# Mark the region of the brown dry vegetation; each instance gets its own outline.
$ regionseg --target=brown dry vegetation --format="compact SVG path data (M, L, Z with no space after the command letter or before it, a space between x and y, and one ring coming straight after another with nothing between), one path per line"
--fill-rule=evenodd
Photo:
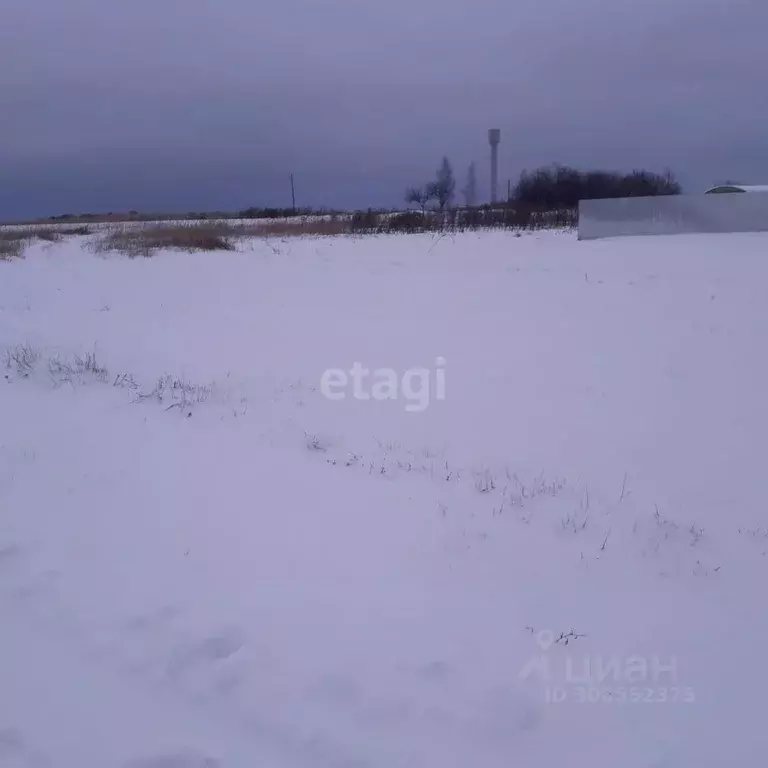
M173 249L187 252L223 250L233 250L234 246L232 241L236 234L233 227L223 224L197 224L173 226L145 226L119 229L106 232L93 243L94 248L98 253L117 252L133 257L149 257L159 250Z
M212 220L193 222L134 222L116 223L93 232L84 226L56 227L45 226L0 229L0 259L8 259L23 255L24 247L34 239L56 242L66 236L95 234L88 245L98 253L116 252L133 257L149 257L161 250L200 251L234 251L237 242L246 238L281 238L303 236L355 236L379 234L445 233L484 229L506 229L511 230L571 227L577 223L577 213L574 209L544 210L508 206L501 208L452 209L444 213L411 211L393 214L365 211L345 215L305 216L247 221Z
M250 237L282 237L306 235L318 236L350 234L350 220L331 218L302 218L268 221L246 224L222 221L167 225L159 224L128 226L106 232L93 243L93 247L98 253L117 252L133 257L148 257L160 250L178 250L186 252L203 251L234 250L236 241Z
M0 260L8 260L22 256L25 248L30 242L36 239L48 242L55 242L62 239L68 231L51 228L30 228L6 229L0 229Z
M33 227L11 228L0 228L0 260L9 260L13 258L23 256L24 248L35 240L41 240L45 242L57 242L68 236L81 235L86 235L90 233L88 227L81 226L77 227Z
M7 237L5 232L0 232L0 261L5 260L9 260L13 258L20 257L22 254L25 243L23 239Z
M286 219L273 221L265 221L248 228L252 234L275 237L304 235L321 236L331 236L351 233L350 218L329 217L329 218Z

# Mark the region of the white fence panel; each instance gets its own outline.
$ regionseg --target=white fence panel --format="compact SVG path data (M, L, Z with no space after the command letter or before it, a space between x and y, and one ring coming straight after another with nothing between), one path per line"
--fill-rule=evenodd
M624 236L682 234L687 233L722 233L768 231L768 192L642 197L580 201L579 209L579 239L593 239Z

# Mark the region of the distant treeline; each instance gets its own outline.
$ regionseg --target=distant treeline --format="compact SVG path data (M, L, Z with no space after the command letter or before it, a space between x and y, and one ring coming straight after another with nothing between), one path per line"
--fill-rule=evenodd
M676 195L682 193L682 187L670 170L661 175L640 169L627 174L602 171L583 171L563 166L553 166L522 173L512 193L509 203L552 209L577 207L579 200L645 196Z
M239 219L271 219L299 217L313 215L334 215L342 212L324 209L298 208L281 208L269 207L261 208L252 207L239 211L218 211L173 213L141 212L134 210L122 212L66 214L47 217L50 222L92 222L169 221L224 220Z
M235 217L246 219L272 219L289 218L301 216L338 215L344 212L323 209L301 208L263 208L251 207L238 212Z
M623 173L603 171L583 171L569 167L556 165L523 172L507 200L490 206L476 204L477 186L474 164L469 167L466 184L463 190L464 206L454 206L455 182L451 165L447 158L443 158L434 180L420 186L408 187L405 198L409 204L418 206L421 218L407 216L400 221L404 230L417 229L480 227L538 227L546 220L546 226L572 226L576 220L579 200L590 199L665 195L678 195L683 189L671 171L659 174L644 170ZM239 211L188 212L184 213L123 212L68 214L48 217L52 222L185 221L247 219L283 219L351 216L355 213L328 209L261 207L249 207ZM374 214L381 220L370 229L391 230L390 216L398 211L378 209L356 213L355 222L372 224ZM445 214L438 217L427 214L436 213Z

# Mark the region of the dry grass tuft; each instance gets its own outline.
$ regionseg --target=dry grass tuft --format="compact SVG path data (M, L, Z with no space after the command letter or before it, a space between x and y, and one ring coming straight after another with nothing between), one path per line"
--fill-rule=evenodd
M180 250L184 252L234 250L236 240L251 237L327 236L350 234L350 223L347 218L297 218L293 219L262 221L247 224L223 221L182 224L154 224L142 226L126 226L108 231L91 245L98 253L115 252L124 254L130 257L149 257L159 250Z
M61 227L54 230L56 233L62 236L85 236L91 234L91 229L86 226L75 226L73 227Z
M85 226L73 227L48 227L42 226L38 227L30 226L31 227L7 228L0 228L0 260L7 260L22 257L26 246L33 240L39 240L50 243L58 242L67 236L86 235L90 234L90 230Z
M29 230L0 230L0 260L10 261L12 258L20 258L28 241L32 236Z
M350 233L350 218L329 217L331 218L293 218L280 220L264 221L250 228L252 234L270 237L307 236L336 236Z
M45 228L39 230L34 233L33 237L46 242L58 242L63 239L63 235L59 230Z
M95 250L100 253L111 252L118 252L133 258L141 256L150 257L158 250L170 249L188 252L225 250L229 251L235 249L231 239L237 235L235 228L224 224L197 224L195 225L163 226L153 226L121 229L109 232L94 243Z
M22 254L24 242L22 241L5 239L0 234L0 261L9 261L13 258L19 258Z

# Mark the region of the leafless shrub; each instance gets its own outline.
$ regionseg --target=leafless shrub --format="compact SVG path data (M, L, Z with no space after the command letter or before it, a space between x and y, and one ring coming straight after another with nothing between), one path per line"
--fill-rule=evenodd
M721 565L715 566L717 567L712 567L703 563L698 559L692 569L693 576L708 576L712 573L719 573L722 567Z
M625 472L623 479L621 492L619 502L623 501L628 494L627 485L627 473Z
M758 527L754 529L745 529L739 528L738 533L745 536L748 536L755 539L768 539L768 530L761 527Z
M559 636L554 639L554 644L561 644L567 646L572 642L578 639L586 637L586 634L581 633L577 633L572 629L567 633L561 632Z
M663 533L664 539L668 539L672 535L676 534L679 529L679 524L669 519L662 515L657 505L655 507L654 520L659 531Z
M19 345L7 349L5 354L6 362L6 368L10 370L15 369L18 376L26 378L33 372L40 358L39 352L28 345Z
M205 402L210 396L212 392L212 386L195 384L184 379L166 374L157 380L153 389L148 391L139 390L134 397L134 403L146 400L153 399L162 404L170 402L167 409L176 408L186 409L193 405Z
M138 385L132 375L128 373L121 373L116 376L113 382L113 387L136 389Z
M535 477L528 483L524 483L516 473L511 473L508 467L505 470L507 479L518 489L517 492L510 491L510 499L515 498L521 501L527 501L535 499L537 496L546 495L553 497L557 497L567 484L565 479L560 479L548 480L545 476L543 472Z
M108 374L107 369L98 363L96 353L92 352L81 356L77 355L70 359L63 359L55 355L47 360L47 368L49 375L55 384L80 379L85 375L90 375L101 381L105 381ZM40 359L40 353L28 345L18 345L6 350L5 356L7 369L14 369L19 376L23 378L29 377L36 367Z
M704 535L704 527L698 527L694 522L690 527L689 532L691 539L690 546L696 546L703 537Z
M566 481L562 479L546 480L543 473L534 479L530 490L531 498L542 495L547 495L555 498L566 486Z
M177 407L184 411L186 416L190 416L192 406L203 403L208 400L213 391L213 385L199 385L167 374L159 378L152 389L143 391L130 373L119 373L111 382L113 387L129 389L131 402L139 402L152 399L167 406L166 411ZM47 373L56 388L67 382L73 386L89 377L103 383L109 383L109 370L100 364L95 352L63 358L57 355L47 358L46 363ZM30 346L20 345L5 351L6 367L15 370L20 377L27 378L35 370L41 355Z
M569 531L574 533L578 533L586 529L590 518L587 516L580 517L578 513L569 513L566 517L561 520L561 526L563 530Z
M71 382L75 380L82 381L85 376L89 375L104 383L108 377L108 370L97 362L96 352L84 354L85 356L76 355L70 360L63 360L56 356L48 359L48 372L54 384L58 385L64 382Z
M474 486L477 491L481 493L489 493L496 488L496 482L495 477L487 468L474 472Z
M95 351L92 353L88 353L83 357L75 356L75 362L79 369L84 373L89 373L102 381L106 381L108 377L108 372L106 368L98 363Z
M448 461L445 461L443 475L446 482L454 481L457 482L461 479L461 475L462 471L461 469L450 468Z
M48 372L51 379L55 386L57 386L64 382L71 382L76 377L77 373L75 367L68 361L62 360L57 357L54 357L48 360Z
M328 444L323 438L318 435L305 432L305 445L307 449L311 451L324 452L328 451Z
M653 554L660 554L662 547L667 548L679 549L686 544L694 548L704 536L704 528L697 527L695 523L689 526L679 523L664 515L656 504L653 515L637 519L634 523L632 529L633 534L644 540L644 551Z

